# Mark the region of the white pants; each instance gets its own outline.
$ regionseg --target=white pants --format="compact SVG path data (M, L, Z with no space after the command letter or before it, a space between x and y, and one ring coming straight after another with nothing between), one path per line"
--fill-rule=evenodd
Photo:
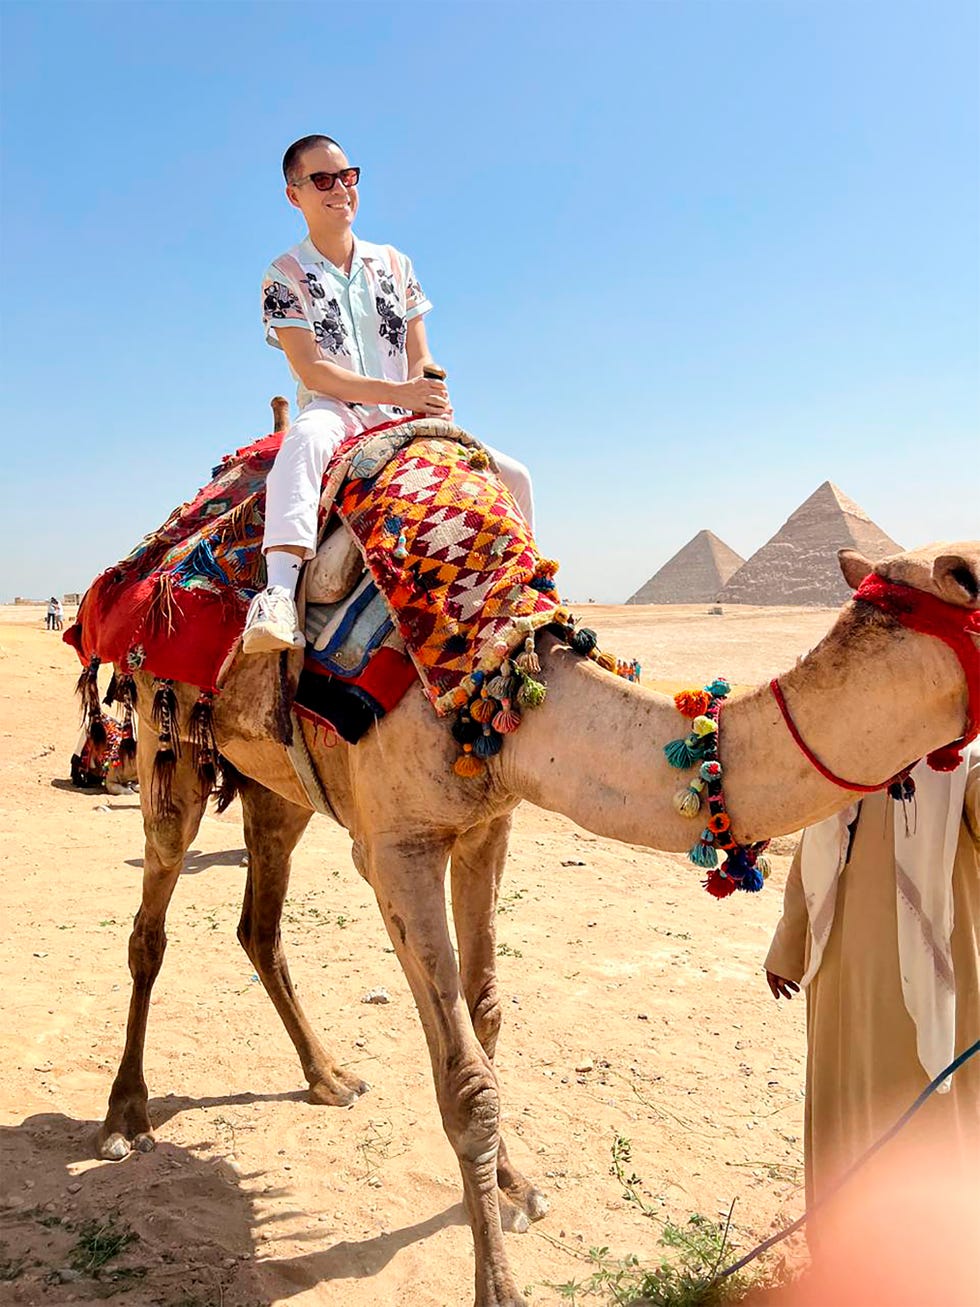
M316 549L317 517L323 476L332 454L346 437L391 419L391 415L377 406L360 406L355 411L334 400L318 399L306 406L286 433L267 480L264 550L285 546L302 547L306 559L312 558ZM497 465L501 479L511 492L532 532L534 528L533 494L530 473L524 465L486 445Z

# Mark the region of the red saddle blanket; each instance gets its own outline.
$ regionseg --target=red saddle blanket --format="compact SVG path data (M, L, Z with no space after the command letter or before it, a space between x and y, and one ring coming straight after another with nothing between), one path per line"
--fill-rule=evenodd
M441 422L408 420L353 437L338 449L324 480L324 504L333 503L356 539L429 696L440 713L467 703L482 682L534 629L556 617L558 601L553 580L556 565L539 557L528 527L481 446L463 431ZM214 691L239 642L249 601L266 582L262 552L266 478L282 439L281 433L265 437L227 457L215 470L213 480L121 561L101 574L85 594L76 623L64 636L87 664L92 658Z

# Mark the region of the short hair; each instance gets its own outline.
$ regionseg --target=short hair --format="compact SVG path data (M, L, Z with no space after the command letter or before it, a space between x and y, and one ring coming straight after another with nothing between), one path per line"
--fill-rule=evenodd
M341 149L338 142L326 135L314 134L299 139L289 146L283 157L282 166L283 174L287 184L291 184L301 157L308 150L318 146L334 147Z

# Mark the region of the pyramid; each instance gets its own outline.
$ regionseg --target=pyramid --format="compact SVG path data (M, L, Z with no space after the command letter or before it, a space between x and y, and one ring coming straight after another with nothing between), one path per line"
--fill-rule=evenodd
M717 595L720 602L765 605L840 606L852 593L840 573L836 550L845 547L854 548L873 561L901 550L901 546L880 530L858 505L827 480L793 513L775 535L745 562Z
M721 588L737 569L741 567L744 560L709 530L701 530L642 586L627 602L631 604L674 604L708 602L713 601Z

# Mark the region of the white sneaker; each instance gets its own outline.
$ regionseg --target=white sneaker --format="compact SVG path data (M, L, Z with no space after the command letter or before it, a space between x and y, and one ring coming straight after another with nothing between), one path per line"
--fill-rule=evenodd
M242 640L243 650L246 654L304 648L306 638L299 629L295 603L287 590L281 587L273 587L255 594L249 608Z

